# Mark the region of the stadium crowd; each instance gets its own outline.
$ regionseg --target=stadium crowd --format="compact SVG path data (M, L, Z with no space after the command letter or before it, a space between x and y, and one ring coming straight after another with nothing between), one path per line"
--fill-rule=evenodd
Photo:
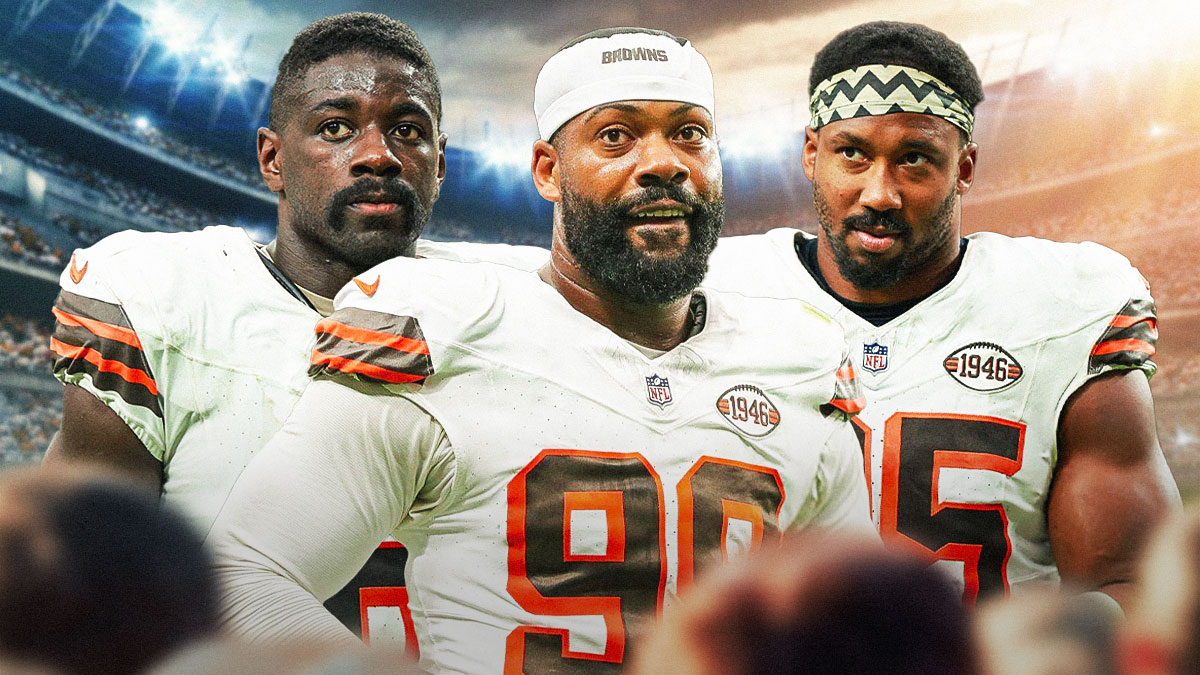
M151 220L167 230L194 230L217 221L216 217L199 209L182 204L157 191L121 180L98 168L72 159L54 150L36 145L16 134L0 131L0 150L26 161L46 171L78 183L98 194L98 198L105 200L131 216Z
M16 388L0 387L0 468L39 462L54 434L58 429L62 412L61 397L38 392L24 391Z
M67 258L62 249L49 245L35 228L19 220L0 211L0 254L7 258L47 269L61 269L66 263Z
M236 161L178 139L150 125L139 126L135 116L126 112L114 110L86 97L78 92L65 89L49 82L27 68L8 60L0 59L0 76L40 96L50 102L84 116L107 128L129 137L136 143L148 145L182 159L200 169L240 181L255 188L262 189L261 178L252 164L247 161Z
M16 317L10 314L4 314L0 319L0 370L22 372L43 375L47 373L51 365L51 354L49 348L51 329L48 316L43 320Z

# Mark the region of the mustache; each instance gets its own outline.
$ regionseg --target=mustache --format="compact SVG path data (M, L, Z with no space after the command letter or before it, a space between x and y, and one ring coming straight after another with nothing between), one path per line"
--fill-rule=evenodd
M845 217L842 222L845 227L860 230L873 230L881 228L899 234L907 234L912 230L912 226L901 218L893 211L879 211L868 208L864 213Z
M633 210L656 202L668 199L690 207L694 215L704 207L706 202L700 195L677 184L648 186L613 202L609 207L611 212L624 215Z
M329 210L337 212L369 197L397 203L409 213L414 213L420 210L420 203L415 190L410 186L397 178L391 179L379 179L363 178L335 193L331 198L329 204Z

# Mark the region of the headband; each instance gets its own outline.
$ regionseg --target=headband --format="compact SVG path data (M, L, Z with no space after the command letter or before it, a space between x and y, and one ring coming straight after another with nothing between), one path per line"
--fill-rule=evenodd
M831 122L844 119L904 112L927 114L943 118L966 133L971 138L974 118L966 101L946 84L929 74L914 68L893 65L871 64L840 72L821 82L815 89L810 100L811 127L817 129Z
M562 126L576 116L598 105L620 101L637 100L676 101L695 104L714 114L715 106L712 73L706 61L687 40L658 31L629 28L604 31L593 37L586 36L562 49L549 59L539 73L535 88L534 107L541 139L547 140Z

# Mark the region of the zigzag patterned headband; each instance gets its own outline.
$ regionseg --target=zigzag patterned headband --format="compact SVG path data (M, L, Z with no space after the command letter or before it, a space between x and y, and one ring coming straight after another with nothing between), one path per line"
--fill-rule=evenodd
M975 120L965 100L946 84L929 74L914 68L903 66L874 64L862 66L835 74L817 85L810 100L811 127L817 129L829 123L843 119L906 112L928 114L943 118L965 132L970 139Z

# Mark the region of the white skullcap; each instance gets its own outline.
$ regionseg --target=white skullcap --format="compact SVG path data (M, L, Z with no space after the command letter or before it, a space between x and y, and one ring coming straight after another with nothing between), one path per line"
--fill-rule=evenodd
M535 88L534 107L541 139L547 140L563 125L579 114L601 104L631 100L677 101L699 105L715 115L713 76L706 61L687 40L663 32L639 28L613 28L590 33L569 44L549 59L539 73Z

